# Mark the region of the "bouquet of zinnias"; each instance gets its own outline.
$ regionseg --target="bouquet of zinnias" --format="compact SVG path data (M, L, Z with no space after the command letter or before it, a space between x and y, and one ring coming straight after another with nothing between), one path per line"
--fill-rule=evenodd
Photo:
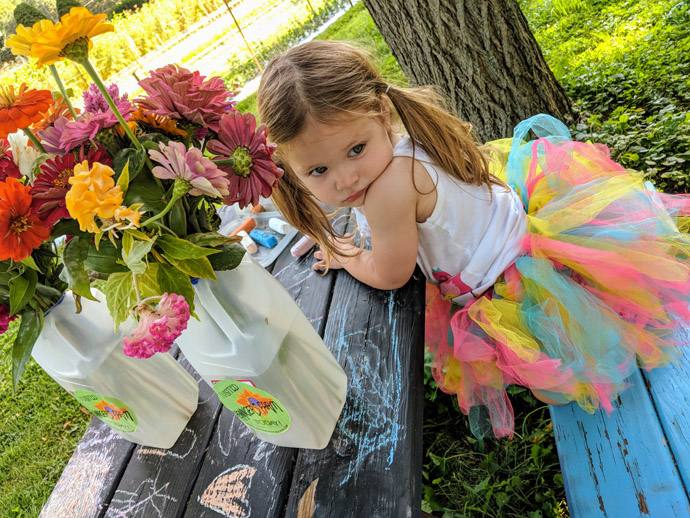
M106 88L87 59L92 37L114 29L98 15L75 6L56 23L38 19L31 27L20 26L7 43L14 53L37 59L36 66L49 66L61 94L30 89L25 85L0 87L0 334L6 331L9 321L21 314L22 320L13 349L13 378L16 385L42 327L43 315L69 288L76 297L94 298L92 284L98 281L116 328L129 317L139 321L136 330L123 341L126 354L143 358L168 350L194 312L192 278L215 278L214 271L235 268L245 251L232 239L219 234L219 204L257 204L260 196L268 197L282 171L273 164L264 126L257 127L253 116L238 112L220 77L207 78L171 64L158 69L139 83L146 95L134 100L120 94L116 84ZM53 64L65 57L83 66L94 82L85 95L81 113L73 108Z

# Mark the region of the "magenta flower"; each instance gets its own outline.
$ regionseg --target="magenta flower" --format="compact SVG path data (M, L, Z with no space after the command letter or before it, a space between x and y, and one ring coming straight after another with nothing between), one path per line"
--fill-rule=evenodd
M167 352L171 347L175 339L186 329L190 314L189 306L184 297L173 293L169 294L165 293L155 308L148 304L142 304L138 306L139 324L131 336L124 338L124 353L129 357L149 358L158 352Z
M0 334L4 334L7 330L9 328L9 324L19 316L17 315L10 316L10 311L9 307L3 304L0 304Z
M135 100L142 107L160 115L180 120L185 120L202 127L208 127L217 132L218 122L226 111L235 104L227 99L233 95L226 90L221 78L213 77L207 80L196 71L192 72L176 65L167 65L150 73L149 77L143 80L139 84L149 96Z
M224 173L209 159L203 156L202 152L196 148L187 149L183 143L170 141L168 145L160 143L159 147L160 151L154 150L149 150L150 158L162 165L153 168L152 172L157 178L174 180L178 178L183 180L190 184L189 194L196 196L207 195L220 198L229 194L228 188L229 182Z
M17 179L21 179L22 175L17 165L15 164L12 152L8 140L4 138L0 140L0 181L4 180L8 177L12 177Z
M68 117L60 117L50 126L36 133L44 148L47 152L56 155L63 155L65 152L62 147L61 140L62 135L65 130L66 126L69 121Z
M249 204L258 205L260 196L269 197L277 181L283 174L282 169L278 168L270 156L275 152L276 144L267 144L266 140L267 130L266 126L262 124L256 128L256 119L250 114L243 114L236 110L233 110L223 116L219 123L218 140L210 140L206 148L220 160L231 158L235 161L234 166L220 166L222 170L226 172L230 181L229 190L229 195L222 199L228 205L238 202L241 209Z
M111 166L112 161L103 148L91 146L85 155L83 146L80 148L78 158L72 153L46 160L40 167L41 172L35 180L30 192L32 196L31 207L44 222L45 226L50 227L61 218L67 218L71 217L65 205L65 198L70 188L69 178L73 176L74 166L86 160L90 167L96 162Z
M94 113L109 112L110 108L107 103L103 95L95 84L96 83L91 83L89 89L83 92L84 110L86 112ZM115 83L106 88L117 107L126 102L129 103L127 94L120 96L118 87Z

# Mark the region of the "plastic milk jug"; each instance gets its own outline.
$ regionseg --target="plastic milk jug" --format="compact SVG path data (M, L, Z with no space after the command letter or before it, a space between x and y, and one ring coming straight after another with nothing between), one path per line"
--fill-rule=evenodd
M82 312L76 315L74 299L69 291L45 316L43 329L32 351L32 356L45 371L86 408L129 441L153 447L168 448L174 444L197 407L198 401L198 383L170 354L156 354L148 359L130 358L123 353L123 337L132 332L136 325L130 320L122 324L116 334L113 330L113 323L102 294L93 290L100 303L82 298Z
M218 282L202 278L196 283L195 311L200 319L190 318L187 331L178 338L177 342L185 356L205 381L212 386L222 402L261 439L280 446L320 449L328 444L345 401L347 379L343 370L289 294L270 273L246 255L240 265L234 270L216 272Z

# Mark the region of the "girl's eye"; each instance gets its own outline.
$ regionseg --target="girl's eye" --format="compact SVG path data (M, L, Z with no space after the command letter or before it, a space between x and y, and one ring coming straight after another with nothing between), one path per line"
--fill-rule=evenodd
M365 145L366 144L360 144L355 146L350 150L349 155L350 156L356 156L362 153L364 149Z
M322 166L310 170L309 175L312 176L319 176L325 173L327 169L326 167Z

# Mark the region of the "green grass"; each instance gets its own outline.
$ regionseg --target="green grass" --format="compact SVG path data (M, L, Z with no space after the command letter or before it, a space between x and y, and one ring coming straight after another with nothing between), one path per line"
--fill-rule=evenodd
M82 412L80 404L55 382L32 360L29 364L15 393L12 388L11 375L11 344L18 328L15 321L6 334L0 336L0 402L0 474L0 516L7 518L38 516L42 506L49 496L61 473L90 421L90 416Z

